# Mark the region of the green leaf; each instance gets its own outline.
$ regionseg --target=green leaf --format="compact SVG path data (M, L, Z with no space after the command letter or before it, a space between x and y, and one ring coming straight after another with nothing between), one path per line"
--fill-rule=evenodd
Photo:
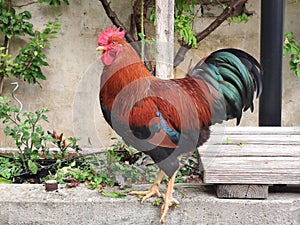
M6 36L9 40L10 39L13 37L13 34L11 33L7 33Z
M32 174L37 174L38 168L37 164L32 161L33 160L28 160L28 166Z
M2 15L0 17L0 22L1 20L4 24L8 24L9 20L8 17L6 17Z
M145 35L142 33L138 33L138 35L142 41L143 40L145 39Z
M38 150L34 150L34 152L33 150L30 156L31 160L35 160L39 158L39 154Z
M0 183L3 184L10 184L13 182L4 178L0 177Z
M23 19L28 20L30 20L32 17L31 13L29 11L25 11L22 13Z

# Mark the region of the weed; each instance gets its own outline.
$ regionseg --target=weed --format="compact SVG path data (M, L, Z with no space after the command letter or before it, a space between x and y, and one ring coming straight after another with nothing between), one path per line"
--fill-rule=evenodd
M156 206L160 206L162 203L161 199L155 199L152 204L152 205Z

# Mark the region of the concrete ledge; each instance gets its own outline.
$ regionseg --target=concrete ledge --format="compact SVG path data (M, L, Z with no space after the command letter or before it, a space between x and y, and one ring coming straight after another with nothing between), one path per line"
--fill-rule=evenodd
M128 196L122 199L115 199L101 196L98 192L87 189L84 185L71 189L60 186L59 190L55 192L46 192L43 185L0 185L0 225L44 225L85 224L89 225L118 224L126 225L131 224L159 224L160 212L160 207L153 206L149 201L142 204L139 203L136 196ZM280 193L270 193L268 200L217 199L211 186L198 186L193 188L176 187L175 196L180 202L180 206L171 210L167 216L166 224L206 224L210 225L261 224L265 224L296 225L300 224L300 191L295 190L290 192ZM134 189L145 189L150 186L139 187ZM106 190L108 192L113 190Z

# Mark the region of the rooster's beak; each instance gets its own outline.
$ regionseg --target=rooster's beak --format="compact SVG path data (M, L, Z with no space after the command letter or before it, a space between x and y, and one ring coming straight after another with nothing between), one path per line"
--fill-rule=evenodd
M96 51L105 51L106 49L106 47L102 46L98 46L96 49Z

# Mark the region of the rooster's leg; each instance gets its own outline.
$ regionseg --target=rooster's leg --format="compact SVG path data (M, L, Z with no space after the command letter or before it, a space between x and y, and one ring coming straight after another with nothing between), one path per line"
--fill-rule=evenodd
M164 200L164 203L161 209L162 216L161 217L160 222L163 223L165 222L165 218L169 209L172 205L177 205L180 203L175 199L173 198L173 194L174 190L173 189L176 176L176 173L174 173L174 174L171 178L168 183L168 187L165 196L163 196Z
M147 199L155 195L158 195L156 196L161 197L161 195L158 188L160 183L163 178L165 174L162 170L160 170L151 188L147 191L133 191L128 194L136 195L140 195L144 196L141 202L143 202Z

